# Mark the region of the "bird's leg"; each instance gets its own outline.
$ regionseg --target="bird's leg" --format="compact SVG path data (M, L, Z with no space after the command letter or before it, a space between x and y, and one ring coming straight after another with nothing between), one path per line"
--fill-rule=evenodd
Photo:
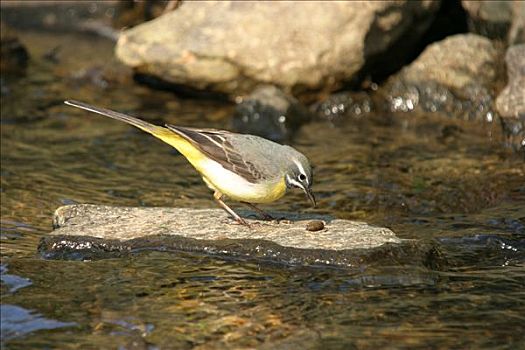
M259 208L253 204L248 202L240 202L254 210L260 215L261 215L264 220L274 220L274 219L270 214Z
M223 195L218 191L215 191L213 196L217 203L228 213L240 224L250 227L250 225L242 218L237 214L228 206L221 199Z

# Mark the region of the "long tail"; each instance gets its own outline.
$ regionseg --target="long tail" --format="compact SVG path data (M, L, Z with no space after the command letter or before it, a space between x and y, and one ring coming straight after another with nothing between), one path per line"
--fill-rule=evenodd
M151 134L175 148L181 153L200 171L198 163L203 157L201 152L187 140L180 135L164 127L158 126L128 115L107 109L96 107L82 102L71 100L66 100L65 104L89 111L115 119L132 125L146 132Z
M155 136L160 133L165 133L168 129L158 126L152 124L137 118L121 113L107 109L93 106L79 101L72 100L68 100L63 103L72 106L89 111L112 118L121 121L125 122L134 126L144 131L152 134Z

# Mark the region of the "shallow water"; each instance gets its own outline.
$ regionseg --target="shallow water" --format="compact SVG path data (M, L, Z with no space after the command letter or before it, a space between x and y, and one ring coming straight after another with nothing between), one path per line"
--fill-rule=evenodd
M90 261L45 261L37 255L38 240L51 230L51 215L58 206L71 203L147 206L215 207L209 192L187 162L168 146L129 126L62 105L62 100L72 98L134 114L157 123L228 128L233 107L223 102L183 99L165 91L154 91L131 82L127 71L112 60L113 43L92 37L24 32L21 37L33 56L25 78L2 77L1 132L1 225L2 299L3 309L2 344L11 349L44 348L109 348L136 349L253 347L270 348L476 348L525 348L522 326L525 322L525 166L522 160L503 147L499 126L439 118L429 115L375 115L339 121L336 126L322 119L302 127L292 143L314 162L318 209L311 209L301 193L293 193L266 209L325 213L348 219L357 219L392 228L400 237L439 241L448 264L438 270L398 264L349 270L276 265L254 261L224 260L188 253L141 252L125 258ZM59 64L46 61L42 55L59 46Z

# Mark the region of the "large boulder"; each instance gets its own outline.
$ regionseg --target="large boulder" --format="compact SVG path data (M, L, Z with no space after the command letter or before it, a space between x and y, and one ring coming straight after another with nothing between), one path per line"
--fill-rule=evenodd
M125 63L140 72L158 76L169 82L199 89L210 89L231 94L249 92L259 83L271 83L289 91L326 88L336 89L342 81L354 78L370 57L377 57L402 38L419 34L427 27L440 3L436 1L404 1L358 2L252 2L232 1L210 2L184 2L179 8L156 19L123 32L118 42L116 54Z

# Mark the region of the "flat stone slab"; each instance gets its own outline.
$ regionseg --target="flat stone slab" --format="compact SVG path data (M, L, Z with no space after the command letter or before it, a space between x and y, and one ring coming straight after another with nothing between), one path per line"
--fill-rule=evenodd
M258 220L253 212L246 211L238 212L250 223L251 227L236 224L223 210L215 209L113 207L82 204L59 207L56 211L53 220L55 230L42 239L39 249L43 256L49 258L86 259L109 257L146 249L177 251L187 251L235 257L261 258L287 263L355 266L374 256L380 260L385 257L416 256L420 259L432 250L427 244L420 252L420 245L414 241L400 239L389 229L370 225L366 223L337 219L324 215L272 212L272 216L284 219L269 221ZM307 231L307 224L313 220L324 221L324 228L318 231Z

